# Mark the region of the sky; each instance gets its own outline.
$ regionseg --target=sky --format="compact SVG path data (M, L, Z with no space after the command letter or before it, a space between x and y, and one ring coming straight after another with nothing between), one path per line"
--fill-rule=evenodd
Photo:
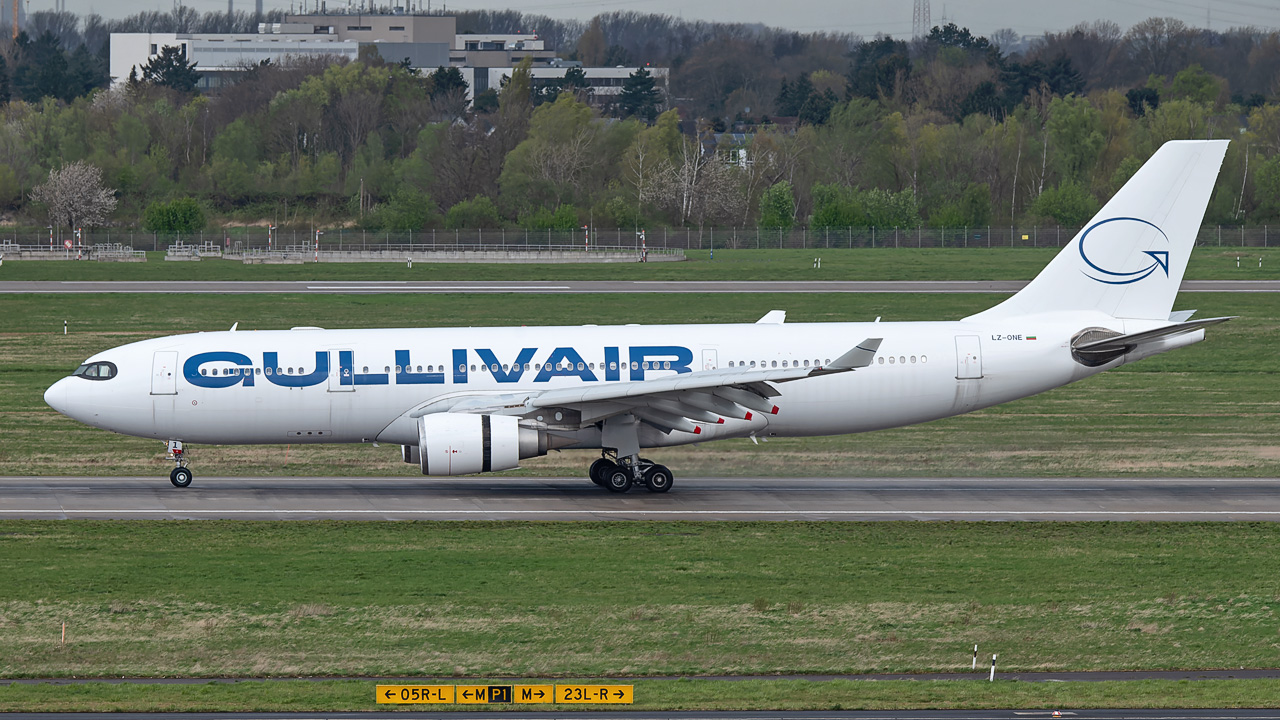
M598 13L625 10L672 15L691 20L758 23L805 32L823 31L848 32L868 37L883 33L902 38L911 36L913 0L660 0L431 0L433 10L442 4L459 10L508 9L554 17L588 19ZM1064 30L1080 22L1101 19L1114 21L1124 29L1150 16L1174 17L1195 26L1221 30L1246 24L1280 31L1280 0L929 0L932 24L940 24L943 18L983 35L1008 26L1024 36ZM67 11L78 13L96 12L106 17L121 17L145 10L171 10L175 0L63 0ZM227 0L183 0L184 4L202 12L227 10ZM25 0L29 12L54 9L55 0ZM290 0L264 0L264 8L290 10ZM252 10L254 0L234 0L236 9ZM346 0L325 0L330 10L346 6ZM320 0L291 0L297 10L304 1L313 8ZM409 0L374 0L380 4Z

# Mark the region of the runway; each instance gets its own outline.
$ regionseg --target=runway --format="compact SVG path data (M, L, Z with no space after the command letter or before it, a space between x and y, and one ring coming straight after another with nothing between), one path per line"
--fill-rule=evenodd
M0 294L40 293L61 294L123 293L232 294L285 293L315 294L450 293L475 294L513 293L530 294L641 293L920 293L944 294L965 293L1014 293L1026 285L1026 281L594 281L526 282L288 281L0 281ZM1182 283L1180 292L1280 293L1280 280L1189 280Z
M654 495L641 488L615 495L580 478L469 477L463 478L339 478L201 477L198 466L196 481L187 489L173 488L166 477L0 477L0 519L75 519L400 520L655 520L1062 521L1280 521L1280 479L1208 479L942 478L677 478L672 492Z

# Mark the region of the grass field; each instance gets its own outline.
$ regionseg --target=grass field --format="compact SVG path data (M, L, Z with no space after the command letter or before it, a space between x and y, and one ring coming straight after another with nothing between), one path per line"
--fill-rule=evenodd
M702 674L856 673L966 670L974 642L982 653L998 653L1004 670L1274 667L1280 642L1280 524L1040 523L382 523L2 521L0 527L0 677L289 675L591 677ZM59 645L62 622L67 622L67 645Z
M861 249L716 250L713 257L704 250L688 250L686 262L595 264L416 264L410 269L403 263L306 263L299 265L247 265L237 262L210 259L199 262L165 262L162 253L150 253L148 263L67 262L63 261L9 261L0 268L0 280L411 280L424 281L467 280L527 281L544 280L676 280L699 281L734 280L1030 280L1058 252L1058 248ZM1204 247L1195 249L1185 277L1189 279L1280 279L1280 253L1278 249ZM814 257L822 258L822 268L813 269Z
M400 709L422 711L490 711L495 707L519 711L553 708L583 710L863 710L1019 708L1031 709L1140 708L1241 708L1276 707L1280 702L1280 680L1254 680L1028 683L998 680L902 682L759 680L732 682L684 679L634 681L636 704L624 706L470 705L434 705L374 706L374 682L348 680L188 685L89 684L70 686L41 685L0 687L0 712L327 712Z
M1280 354L1275 351L1280 319L1280 296L1272 294L1184 294L1178 308L1200 308L1200 316L1241 315L1238 320L1210 329L1205 342L1027 400L929 424L854 436L777 440L757 446L745 440L663 450L654 457L685 476L704 474L858 476L974 475L1089 476L1134 475L1219 476L1280 476ZM373 327L391 325L518 325L645 322L751 322L772 308L788 309L790 321L957 319L1000 301L997 295L710 294L704 295L550 296L404 295L8 295L0 299L0 474L135 474L165 476L170 468L161 443L120 436L87 427L56 414L43 403L43 390L95 352L146 337L227 328L236 321L245 330L317 324L329 327ZM398 447L313 446L300 453L283 447L194 447L190 453L197 474L328 475L413 475L417 468L400 463ZM589 452L565 452L531 460L517 473L580 475L592 458ZM62 335L62 320L69 320L70 334Z

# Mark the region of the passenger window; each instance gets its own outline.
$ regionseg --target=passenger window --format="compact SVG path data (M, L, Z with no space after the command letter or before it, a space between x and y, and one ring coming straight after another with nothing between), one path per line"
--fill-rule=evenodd
M632 361L630 365L631 369L634 370L639 369L639 365L636 361Z
M927 357L922 355L920 358L921 363L927 363Z
M899 358L899 362L903 364L907 363L906 362L906 357L904 356L900 356Z
M577 366L578 371L582 371L586 368L583 362L579 362L578 361Z
M916 356L910 356L910 361L912 364L916 363L917 359Z
M458 371L461 375L462 374L466 373L466 367L464 364L460 364L459 366L458 364Z
M751 361L749 366L753 368L756 367L756 361Z
M663 364L663 369L668 370L671 368L670 362L668 361L664 361Z
M808 361L807 359L803 361L804 368L805 367L809 367L810 365L809 359Z
M772 361L772 367L775 368L779 365L778 364L776 360L774 361Z
M885 362L885 360L883 356L877 358L879 364L883 365Z
M475 365L471 365L470 369L472 370L470 371L474 371L476 370L476 366Z
M287 374L291 375L294 374L294 370L292 367L288 367L290 368L287 368Z
M257 375L261 375L262 371L259 367L254 369L254 374Z
M609 369L612 370L616 370L617 368L617 363L615 362L610 362L609 365Z
M416 369L417 372L420 373L424 370L423 369L421 365L418 365Z
M889 360L889 364L894 364L895 362L895 360L893 356L890 356L888 360Z

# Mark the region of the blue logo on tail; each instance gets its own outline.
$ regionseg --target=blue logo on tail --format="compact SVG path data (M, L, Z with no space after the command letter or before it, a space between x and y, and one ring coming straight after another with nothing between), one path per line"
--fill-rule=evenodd
M1079 254L1091 271L1083 271L1085 275L1096 281L1106 284L1117 285L1132 284L1148 277L1159 269L1168 277L1169 273L1169 251L1143 251L1152 261L1150 265L1131 271L1108 270L1094 263L1086 254L1085 241L1092 231L1105 224L1122 221L1135 222L1155 228L1168 244L1168 237L1159 227L1148 221L1130 217L1120 217L1103 220L1085 229L1079 240Z

